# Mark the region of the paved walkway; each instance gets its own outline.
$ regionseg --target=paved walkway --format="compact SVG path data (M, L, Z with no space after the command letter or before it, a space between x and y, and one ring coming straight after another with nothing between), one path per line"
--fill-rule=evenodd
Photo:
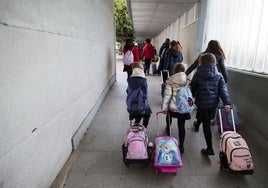
M213 138L213 143L216 156L208 157L201 156L200 151L205 145L202 129L197 133L193 131L192 127L193 115L191 120L186 123L185 153L183 155L183 168L179 170L177 175L169 174L155 174L151 165L147 167L140 165L133 165L128 168L123 164L122 159L121 145L124 141L126 131L129 125L125 102L127 82L126 81L126 73L122 72L122 64L119 60L117 63L117 81L103 103L93 122L90 126L81 144L78 148L79 152L79 156L70 173L65 183L65 188L167 188L165 187L174 188L180 187L191 188L215 188L219 187L242 188L254 187L255 188L267 188L268 166L267 156L262 156L257 146L255 146L248 137L247 140L253 154L255 169L254 175L235 175L227 171L220 171L217 163L219 150L219 136L216 126L212 126ZM149 76L148 79L150 103L153 113L148 128L149 140L153 141L156 135L156 121L155 112L160 109L161 100L160 91L160 77L156 76ZM161 133L164 133L164 117L160 118L161 129ZM178 137L177 127L173 125L172 132L174 136ZM246 133L241 133L246 136Z

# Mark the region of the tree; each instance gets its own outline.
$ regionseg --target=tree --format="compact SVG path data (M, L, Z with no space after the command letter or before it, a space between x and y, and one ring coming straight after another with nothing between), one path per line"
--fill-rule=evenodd
M134 37L133 28L131 24L130 17L129 18L126 2L125 0L114 0L114 12L116 28L116 41L121 43L125 41L128 38L132 38Z

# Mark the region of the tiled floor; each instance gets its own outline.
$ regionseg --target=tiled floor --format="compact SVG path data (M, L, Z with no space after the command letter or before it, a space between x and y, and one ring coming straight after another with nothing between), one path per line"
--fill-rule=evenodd
M258 188L268 188L268 161L267 156L263 155L254 144L250 142L250 138L246 138L252 151L255 168L254 175L239 175L233 174L228 171L220 171L219 166L217 163L219 150L219 136L216 126L212 126L213 136L213 143L216 156L208 157L201 156L200 151L205 145L202 129L197 133L193 131L192 126L194 115L192 115L192 120L187 121L186 126L185 152L183 155L183 167L179 170L177 175L169 174L155 174L152 166L137 165L133 165L128 168L123 164L122 159L121 145L124 141L125 134L129 125L125 102L127 82L126 81L126 73L122 73L122 63L117 61L117 81L106 98L78 149L80 154L69 175L65 183L65 188L132 188L163 188L183 188L218 188L216 187L245 188L251 187ZM156 76L148 76L149 94L149 100L153 113L151 117L148 129L149 136L149 140L153 141L156 136L157 130L155 112L160 109L161 100L160 89L160 77ZM164 135L164 117L160 117L160 133ZM174 136L178 137L177 127L173 125L172 132ZM242 132L243 136L247 134Z

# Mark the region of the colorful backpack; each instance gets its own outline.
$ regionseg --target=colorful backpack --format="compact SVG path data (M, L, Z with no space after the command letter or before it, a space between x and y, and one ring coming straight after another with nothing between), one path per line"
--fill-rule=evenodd
M131 65L134 61L134 56L131 50L129 50L123 55L123 59L122 60L124 65Z
M146 128L142 125L138 124L134 124L134 125L130 127L127 133L126 139L125 141L125 145L127 148L127 152L126 159L134 159L138 160L143 159L148 159L147 144L148 146L148 138Z
M176 99L177 109L178 107L177 111L182 114L189 113L191 113L193 111L194 107L194 103L192 94L189 88L185 86L185 87L180 88L177 93Z

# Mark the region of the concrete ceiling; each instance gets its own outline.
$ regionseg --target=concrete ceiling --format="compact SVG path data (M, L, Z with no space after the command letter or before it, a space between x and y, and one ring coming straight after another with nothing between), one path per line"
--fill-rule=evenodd
M174 22L188 10L193 7L195 3L200 0L126 0L131 20L134 28L135 36L137 41L144 41L145 38L152 38L158 34L172 23Z

